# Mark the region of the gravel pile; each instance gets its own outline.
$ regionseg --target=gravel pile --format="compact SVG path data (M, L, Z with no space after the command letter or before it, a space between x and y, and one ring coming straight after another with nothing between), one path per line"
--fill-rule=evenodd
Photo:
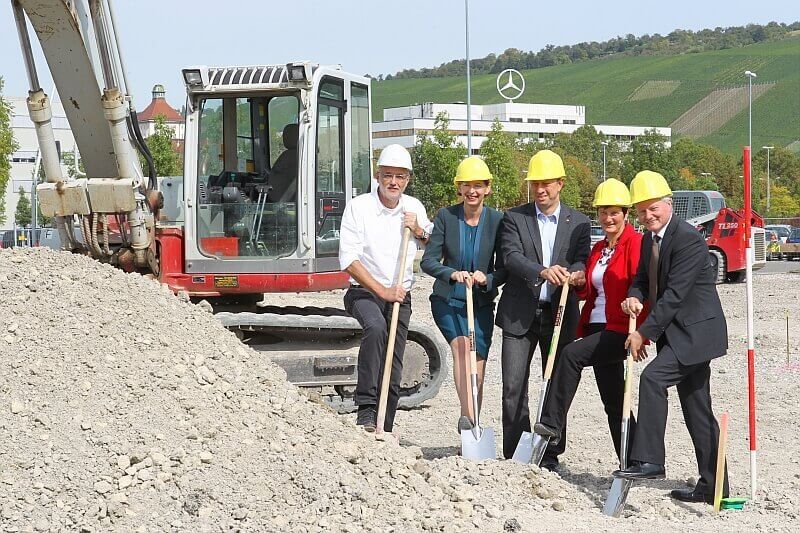
M469 463L457 457L425 460L422 448L393 440L378 441L355 427L352 417L340 417L309 401L286 381L283 371L241 343L202 308L179 300L157 282L100 264L85 257L41 249L0 249L0 531L465 531L518 531L534 527L540 518L566 527L571 512L586 511L605 523L592 499L557 475L509 462Z

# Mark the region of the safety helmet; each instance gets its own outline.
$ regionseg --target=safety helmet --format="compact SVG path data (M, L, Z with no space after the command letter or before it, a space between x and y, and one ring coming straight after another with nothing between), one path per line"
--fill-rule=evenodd
M636 174L630 185L631 202L634 204L654 199L658 199L672 195L672 192L663 175L654 171L644 170Z
M488 167L484 161L478 156L473 155L466 158L459 163L456 174L454 178L454 184L461 182L484 181L491 181L493 178Z
M381 151L377 164L379 167L382 166L402 168L408 169L410 172L412 169L411 155L406 148L398 144L390 144Z
M630 207L631 203L631 197L627 186L617 179L611 178L600 183L596 189L593 203L593 207L607 207L611 206Z
M530 159L526 181L545 181L564 178L566 174L561 157L553 151L544 149L538 152L534 155Z

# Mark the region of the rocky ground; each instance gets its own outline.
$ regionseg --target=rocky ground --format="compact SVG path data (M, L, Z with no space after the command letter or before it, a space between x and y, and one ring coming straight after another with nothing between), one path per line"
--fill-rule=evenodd
M570 439L560 472L551 473L505 461L470 463L457 457L459 439L455 429L457 403L451 380L428 406L397 415L396 440L377 441L354 426L352 416L337 416L285 383L283 372L221 327L202 307L180 301L156 283L137 275L127 275L86 258L47 250L0 250L0 531L437 531L646 530L796 530L799 524L793 502L800 486L796 436L800 366L786 364L785 319L787 307L796 315L799 275L756 276L760 454L760 500L744 510L712 515L709 506L674 504L665 494L695 474L693 455L675 397L668 430L668 480L634 485L624 518L615 521L600 514L614 460L604 417L589 373L572 408ZM729 318L731 355L714 362L712 388L717 412L728 411L732 416L729 447L732 493L748 494L744 313L744 285L729 285L720 290ZM499 344L497 332L489 364L484 417L501 439ZM414 319L429 320L429 279L423 278L414 295ZM340 304L340 292L305 297L283 296L275 300L319 305ZM531 397L537 396L538 381L531 383ZM791 357L800 360L794 343Z

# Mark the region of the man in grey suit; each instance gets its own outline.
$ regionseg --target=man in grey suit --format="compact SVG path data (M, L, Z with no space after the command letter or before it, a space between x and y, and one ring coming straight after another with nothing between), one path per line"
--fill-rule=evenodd
M590 251L590 221L588 217L560 202L560 195L566 175L561 157L549 150L541 150L531 158L526 179L534 194L535 201L506 211L500 231L500 246L508 276L497 310L496 324L503 329L502 357L503 401L503 453L506 458L511 458L523 431L531 432L528 402L528 387L533 354L538 344L541 354L547 354L552 339L556 308L550 301L558 301L562 285L572 272L583 271ZM570 293L564 315L558 350L574 339L579 316L577 298ZM566 426L560 439L552 439L540 466L552 470L558 466L558 457L565 449ZM543 372L546 361L542 356Z

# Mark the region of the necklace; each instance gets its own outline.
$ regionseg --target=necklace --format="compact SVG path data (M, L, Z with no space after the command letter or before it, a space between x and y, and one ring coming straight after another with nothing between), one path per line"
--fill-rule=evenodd
M601 256L598 261L598 263L604 266L608 264L615 250L616 246L612 247L606 247L603 248L601 252Z

